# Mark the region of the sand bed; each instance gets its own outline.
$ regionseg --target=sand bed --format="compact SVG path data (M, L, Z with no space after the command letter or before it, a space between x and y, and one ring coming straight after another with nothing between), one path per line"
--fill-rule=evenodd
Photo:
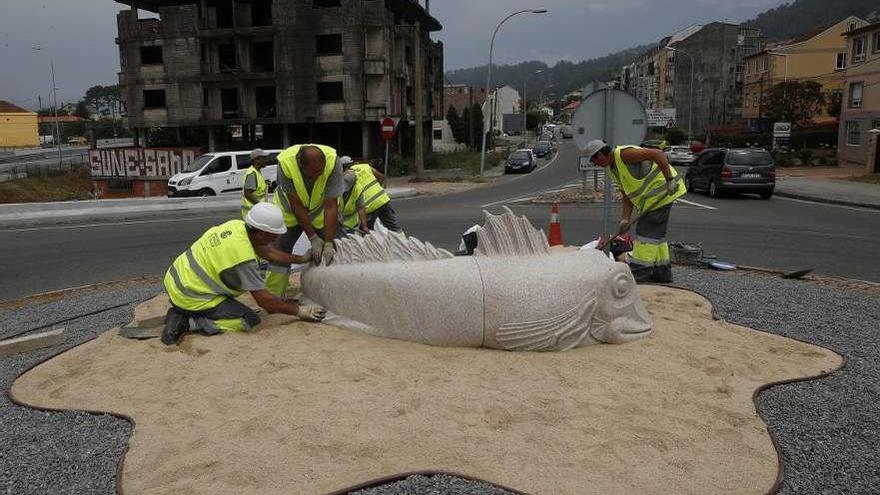
M710 319L711 307L707 300L691 292L659 287L641 287L642 295L656 322L652 338L621 346L604 345L562 353L515 353L478 349L438 348L365 336L324 325L305 324L281 315L269 316L261 331L248 335L186 338L180 348L166 348L157 341L131 342L111 331L32 370L16 381L11 392L17 400L43 407L111 411L133 417L137 423L124 464L122 486L126 493L283 494L322 494L402 471L432 470L458 472L535 494L724 493L762 494L772 486L777 474L777 456L762 420L755 413L751 394L764 383L814 375L840 367L841 358L828 350ZM139 306L136 317L143 320L163 314L166 302L160 297Z

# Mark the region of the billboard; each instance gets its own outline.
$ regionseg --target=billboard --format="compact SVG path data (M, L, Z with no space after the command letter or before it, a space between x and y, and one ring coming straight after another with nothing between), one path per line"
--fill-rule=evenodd
M89 149L89 164L92 178L146 178L153 179L168 178L182 171L200 155L200 148L142 148L129 147L125 148Z
M672 108L661 109L647 108L646 110L648 121L648 127L675 127L676 113L676 109Z

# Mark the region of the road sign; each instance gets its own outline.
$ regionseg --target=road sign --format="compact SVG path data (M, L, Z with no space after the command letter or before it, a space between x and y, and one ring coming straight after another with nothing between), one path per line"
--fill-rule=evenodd
M572 119L572 126L575 142L583 150L588 142L595 139L604 139L612 146L619 144L632 144L637 145L644 141L647 130L647 114L642 104L634 97L625 92L618 90L600 90L588 96L578 108Z
M381 121L380 128L381 135L384 140L389 141L394 137L395 131L395 123L393 118L387 117Z
M773 136L776 138L791 138L791 130L792 128L791 123L785 122L778 122L774 123L773 132Z

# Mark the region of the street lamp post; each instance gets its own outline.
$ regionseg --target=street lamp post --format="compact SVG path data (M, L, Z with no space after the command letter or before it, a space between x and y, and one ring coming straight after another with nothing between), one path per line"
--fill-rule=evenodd
M680 49L673 47L669 47L669 49L687 56L689 58L691 71L690 75L689 94L688 130L688 146L691 146L692 136L692 128L693 106L694 65L694 60L692 55Z
M495 38L501 26L509 19L517 15L525 13L542 14L547 13L547 9L527 9L522 11L513 12L499 22L494 31L491 39L489 53L489 59L487 75L486 92L490 91L491 86L492 70L494 47ZM487 134L485 124L482 135L481 157L480 166L480 176L484 176ZM490 122L489 132L493 131L494 122ZM497 97L497 93L493 98Z
M56 144L59 156L59 168L63 163L63 156L61 146L61 136L58 118L58 113L57 106L58 108L57 95L57 88L55 80L54 63L54 58L50 56L50 68L53 96L53 111L55 123ZM32 50L40 51L44 49L40 46L32 46Z
M521 103L523 115L523 140L525 146L527 143L527 85L528 81L531 76L543 73L545 71L542 69L535 72L536 73L526 76L524 81L523 92Z

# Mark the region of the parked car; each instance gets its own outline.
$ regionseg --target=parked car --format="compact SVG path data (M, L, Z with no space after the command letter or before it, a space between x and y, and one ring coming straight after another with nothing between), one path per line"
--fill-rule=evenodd
M510 154L505 163L505 173L509 173L517 171L522 172L530 172L536 169L537 163L537 159L534 153L529 149L518 149Z
M536 157L542 158L552 153L553 149L552 142L544 140L536 143L532 149Z
M641 143L641 147L646 148L651 148L658 149L664 152L669 146L668 142L664 140L647 140Z
M250 165L250 151L234 151L232 152L215 152L202 155L187 166L184 171L171 177L168 181L168 197L205 196L213 196L225 193L239 193L242 189L244 172ZM263 168L261 172L272 190L276 184L277 172L277 155L283 150L266 150L270 155L270 164Z
M673 146L667 149L665 153L670 163L674 165L679 165L688 166L692 164L695 159L695 156L687 146Z
M88 141L86 137L82 136L72 136L67 139L67 143L71 145L84 145L88 144Z
M544 133L539 136L539 141L542 141L555 142L557 139L554 133Z
M763 199L771 199L774 190L776 174L774 160L767 151L759 149L734 149L713 148L702 151L686 174L685 179L689 191L703 190L713 197L717 197L727 192L736 193L757 193Z

